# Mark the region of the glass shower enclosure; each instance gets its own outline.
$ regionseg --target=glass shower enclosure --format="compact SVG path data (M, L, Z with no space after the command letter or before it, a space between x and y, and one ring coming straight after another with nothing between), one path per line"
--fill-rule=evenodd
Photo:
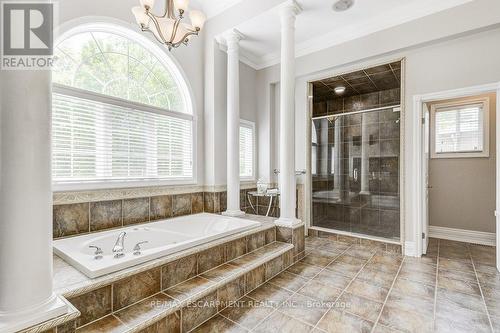
M335 230L398 241L400 236L400 105L393 105L363 110L327 115L312 118L311 168L312 172L312 228Z

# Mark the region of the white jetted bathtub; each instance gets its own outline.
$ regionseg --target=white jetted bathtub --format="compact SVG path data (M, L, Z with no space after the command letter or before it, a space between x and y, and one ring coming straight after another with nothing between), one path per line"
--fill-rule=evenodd
M58 240L53 242L54 252L59 256L89 277L94 278L183 250L220 238L261 226L259 222L205 213L186 216L145 224ZM119 237L122 232L124 252L112 252ZM96 253L97 248L102 249L102 254ZM147 242L139 245L140 250L135 246L142 242Z

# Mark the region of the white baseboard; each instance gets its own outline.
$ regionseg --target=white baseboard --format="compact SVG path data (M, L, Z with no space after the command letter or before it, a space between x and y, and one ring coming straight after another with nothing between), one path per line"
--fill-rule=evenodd
M417 257L416 250L416 246L415 242L410 241L406 241L404 245L404 255L406 256Z
M437 238L456 241L465 242L476 244L492 246L496 246L496 234L492 233L476 231L443 227L433 226L429 226L429 237Z

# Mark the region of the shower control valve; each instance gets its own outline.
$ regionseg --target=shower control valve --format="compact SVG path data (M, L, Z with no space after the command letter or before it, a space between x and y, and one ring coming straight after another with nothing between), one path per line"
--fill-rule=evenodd
M136 255L140 255L141 253L141 245L144 244L148 243L148 241L143 241L138 243L134 246L133 250L133 254Z

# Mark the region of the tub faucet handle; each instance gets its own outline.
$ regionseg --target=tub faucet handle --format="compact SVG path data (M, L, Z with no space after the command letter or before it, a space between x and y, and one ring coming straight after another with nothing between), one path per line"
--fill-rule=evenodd
M103 258L103 252L101 248L97 246L92 246L92 245L88 247L94 249L95 249L94 255L94 259L97 260L99 260Z
M138 243L134 246L133 251L134 251L133 254L136 255L140 255L141 253L141 245L144 244L148 243L148 241L143 241Z

